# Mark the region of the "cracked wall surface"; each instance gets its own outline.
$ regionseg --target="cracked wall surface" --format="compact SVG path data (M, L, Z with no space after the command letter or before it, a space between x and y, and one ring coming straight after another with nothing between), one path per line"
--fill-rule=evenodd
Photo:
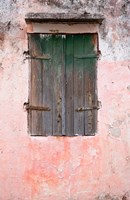
M1 165L0 170L0 200L71 200L130 200L130 8L130 0L55 0L1 0L0 5L0 94L0 161ZM97 82L98 88L98 99L102 102L102 106L98 113L98 131L95 137L73 137L69 138L65 137L61 138L55 137L30 137L27 130L27 114L23 107L23 103L28 101L29 75L29 63L25 56L24 52L28 51L27 30L27 26L25 20L25 16L28 12L61 13L77 13L103 14L105 19L99 29L99 46L101 53L100 59L98 61L98 78Z

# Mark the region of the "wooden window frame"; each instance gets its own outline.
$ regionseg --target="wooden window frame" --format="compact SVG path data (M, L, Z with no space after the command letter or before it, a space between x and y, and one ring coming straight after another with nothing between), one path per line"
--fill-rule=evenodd
M43 16L43 14L38 15L30 13L26 16L27 28L28 35L29 34L33 33L52 34L79 34L77 33L84 34L91 34L96 33L97 35L97 52L99 52L98 35L99 30L99 26L103 20L103 17L100 16L96 17L81 17L80 19L73 17L72 16L68 18L64 16L57 17L55 21L52 16L48 15ZM95 132L88 135L86 136L93 136L96 134L97 130L97 119L96 120L96 125ZM95 79L96 87L96 91L95 91L97 94L97 74L96 76L96 81ZM39 110L39 109L43 110L43 108L40 108L34 107L30 109L34 109ZM28 103L26 106L28 112L30 108ZM96 109L99 109L98 100L97 103ZM31 136L39 136L37 135L33 135L30 133ZM66 135L69 136L78 136L76 135ZM39 135L42 136L49 136L47 135ZM63 134L59 136L63 136L65 134ZM97 118L97 114L96 113L96 118ZM59 135L54 135L57 136Z

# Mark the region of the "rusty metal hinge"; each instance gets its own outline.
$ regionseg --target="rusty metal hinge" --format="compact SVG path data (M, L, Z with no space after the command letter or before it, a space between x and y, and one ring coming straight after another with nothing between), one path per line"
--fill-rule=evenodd
M79 112L86 111L95 110L99 110L101 107L101 102L98 101L97 103L98 104L91 107L80 107L75 110L75 111Z
M27 55L26 58L31 59L35 59L46 60L50 60L51 59L50 55L45 54L43 55L31 55L33 56Z
M29 105L29 103L24 103L24 106L27 111L30 110L44 111L49 111L52 110L48 107L41 106L37 106Z

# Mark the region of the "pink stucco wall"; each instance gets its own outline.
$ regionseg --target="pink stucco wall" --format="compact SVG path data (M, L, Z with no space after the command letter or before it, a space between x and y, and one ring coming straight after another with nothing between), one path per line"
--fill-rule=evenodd
M37 0L4 0L0 2L0 60L0 165L0 200L98 200L130 200L130 56L130 2L127 0L115 0L93 1L77 0L72 4L70 0L62 1L51 0L51 1ZM29 71L28 61L22 53L28 49L27 41L26 24L24 19L25 13L30 12L84 12L99 13L104 14L105 20L100 28L99 35L99 44L102 55L98 63L98 98L102 103L102 107L99 111L98 116L98 133L93 137L32 137L28 135L27 128L27 114L23 107L23 103L28 101L28 69Z

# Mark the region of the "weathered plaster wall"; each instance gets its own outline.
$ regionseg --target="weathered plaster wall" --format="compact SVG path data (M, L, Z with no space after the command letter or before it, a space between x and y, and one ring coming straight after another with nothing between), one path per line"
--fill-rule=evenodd
M130 200L130 102L130 20L130 0L63 0L1 0L0 3L0 97L0 161L1 165L0 170L0 200L71 200ZM98 63L98 92L99 99L102 103L102 107L99 112L98 133L95 137L83 137L65 138L49 137L43 138L30 137L27 132L27 114L23 108L23 103L28 100L28 63L23 52L28 50L26 30L26 24L24 19L26 12L82 12L99 13L105 15L105 20L100 29L99 38L100 48L102 55Z

